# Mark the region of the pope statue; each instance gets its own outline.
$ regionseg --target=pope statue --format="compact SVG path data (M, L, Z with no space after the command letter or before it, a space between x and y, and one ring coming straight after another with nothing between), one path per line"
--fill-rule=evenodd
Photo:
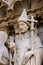
M29 21L26 11L26 9L24 9L20 17L19 18L17 24L18 22L18 28L15 29L16 36L15 37L16 51L16 64L14 65L41 65L42 61L42 47L43 49L42 44L39 37L36 35L36 31L34 31L34 38L33 36L34 40L33 43L34 43L32 47L31 40L31 32L29 28L30 28L29 22L27 21ZM33 50L32 48L33 46Z

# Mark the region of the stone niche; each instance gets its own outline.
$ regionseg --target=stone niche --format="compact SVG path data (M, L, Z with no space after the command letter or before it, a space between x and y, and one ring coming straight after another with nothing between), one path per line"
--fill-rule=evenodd
M26 10L31 9L31 1L29 0L21 0L23 1L19 1L15 2L14 7L14 11L15 13L20 12L22 12L23 9L28 9Z
M7 7L6 6L2 6L4 7L0 8L0 18L3 18L7 16Z

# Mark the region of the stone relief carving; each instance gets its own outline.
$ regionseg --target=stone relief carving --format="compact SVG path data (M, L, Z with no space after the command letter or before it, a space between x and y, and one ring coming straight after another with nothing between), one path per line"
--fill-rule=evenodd
M3 33L2 33L2 37L0 36L0 64L3 64L4 65L4 64L7 64L10 63L10 65L13 59L14 64L16 64L16 65L41 65L42 57L43 56L42 53L43 53L42 50L43 50L42 48L41 41L42 40L43 43L43 34L38 35L40 36L40 38L42 38L42 39L40 40L39 37L36 35L37 34L36 32L38 31L36 31L34 32L34 42L35 44L34 44L33 48L34 48L34 51L33 50L31 50L31 44L30 43L32 42L30 41L31 40L30 30L28 30L30 26L30 24L27 22L28 20L27 21L28 17L27 18L25 18L26 17L26 15L24 15L25 13L23 14L24 16L21 17L20 18L22 18L23 21L20 20L18 20L18 27L15 28L15 33L14 34L15 34L15 43L14 40L12 40L12 36L9 36L9 38L11 37L10 42L7 43L9 44L9 48L11 46L11 49L10 50L12 50L13 49L13 51L15 51L14 56L13 53L10 52L9 50L8 56L7 56L7 51L8 51L8 49L5 47L5 45L3 44L1 39L5 39L6 36L3 38ZM34 5L33 4L36 2L33 3L33 0L31 4L29 0L0 0L0 19L4 17L6 17L6 14L8 14L7 12L8 12L8 10L10 10L10 9L14 10L14 12L15 14L14 15L16 15L16 16L12 17L12 19L11 18L5 18L5 19L3 19L2 21L0 20L0 22L2 22L3 23L6 22L5 24L9 21L9 19L11 19L10 21L13 21L13 18L15 22L16 17L19 17L19 12L20 14L20 15L23 9L23 8L26 8L28 10L27 12L28 12L28 16L31 14L32 15L33 14L33 15L36 15L37 12L39 14L42 12L43 13L43 7L40 8L35 8L35 9L33 9L34 8ZM9 32L9 31L7 31L7 28L5 29L5 27L3 27L4 24L1 25L0 23L0 28L2 26L2 28L0 30L6 31L6 32ZM25 20L26 22L24 22L24 18L27 19ZM38 4L37 5L35 4L35 5L40 7ZM12 56L13 55L14 58L11 58ZM43 14L40 15L43 17ZM7 59L4 57L7 56ZM28 9L32 8L31 10ZM42 2L42 5L43 5L43 2ZM15 53L18 53L15 55ZM9 58L9 55L10 55L10 58ZM2 3L1 1L3 1ZM3 4L3 2L5 3ZM12 45L14 43L14 45ZM8 60L10 60L10 62ZM2 49L2 52L1 49ZM4 5L4 4L6 4ZM15 27L15 25L14 26ZM19 26L21 26L19 27ZM18 29L18 28L20 28ZM40 33L40 31L39 32ZM16 49L15 48L16 47ZM13 11L12 11L13 12ZM10 13L11 14L11 13ZM17 14L17 15L16 14ZM25 16L25 17L24 16ZM42 27L43 28L43 27ZM4 29L4 30L3 29ZM35 29L36 30L36 29ZM1 34L1 33L0 33ZM8 39L9 40L9 39ZM13 41L13 42L12 41ZM14 47L13 46L14 46ZM12 48L13 47L13 48ZM6 49L6 50L5 50ZM6 52L5 52L6 51ZM3 53L4 52L4 53ZM10 54L9 54L10 53ZM11 54L11 55L10 55ZM15 58L16 57L16 58ZM2 60L3 59L3 60ZM36 59L36 60L35 59ZM41 59L41 60L40 59Z
M37 65L38 64L38 65L41 65L41 62L42 62L42 49L43 48L40 40L39 37L36 35L36 33L34 32L34 46L33 46L34 50L32 50L31 45L33 45L31 44L31 35L30 35L30 30L27 29L30 27L30 25L29 22L27 22L29 19L28 19L28 16L27 16L26 11L23 10L24 14L21 15L21 16L19 17L19 19L18 19L18 25L20 26L14 30L16 30L17 29L17 31L14 34L16 33L17 35L15 35L15 44L12 36L9 36L10 42L7 43L9 44L9 47L11 51L16 51L16 55L14 58L15 61L13 61L15 65ZM12 57L12 55L11 52L9 52L10 53L10 58L9 59L10 59L10 65L12 61L12 58L11 57ZM2 56L2 54L0 56ZM15 49L16 46L16 49ZM9 53L8 56L9 56ZM15 46L13 47L13 46ZM12 49L14 49L12 50ZM17 57L15 58L15 57ZM37 57L39 57L37 58ZM18 29L19 28L19 29ZM0 38L1 39L1 38ZM1 47L0 47L1 48ZM15 55L15 54L14 54ZM41 59L41 60L40 60ZM36 61L36 62L35 62ZM4 63L3 64L4 64Z

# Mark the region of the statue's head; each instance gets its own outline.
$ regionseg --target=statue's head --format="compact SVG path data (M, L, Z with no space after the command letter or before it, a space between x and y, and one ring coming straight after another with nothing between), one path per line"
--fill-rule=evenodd
M26 21L22 21L18 23L19 27L19 31L22 33L26 32L27 31L29 27L28 23L24 22Z
M14 38L13 36L9 36L9 38L7 42L8 46L8 47L12 52L15 47Z
M21 15L18 19L19 31L19 32L23 33L27 31L29 27L28 17L27 14L26 9L23 9L23 11Z
M0 44L5 44L7 40L8 36L6 32L4 31L0 31Z
M8 43L9 43L14 41L14 37L13 36L9 36Z

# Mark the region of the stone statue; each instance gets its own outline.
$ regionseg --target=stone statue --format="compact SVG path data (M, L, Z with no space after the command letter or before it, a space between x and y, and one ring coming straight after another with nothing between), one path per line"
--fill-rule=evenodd
M10 51L9 50L10 56L10 65L14 65L15 61L16 53L16 48L14 40L14 36L9 36L9 38L7 42L8 43L8 47Z
M24 8L23 12L19 18L18 21L19 28L17 32L14 32L18 35L15 36L15 42L17 50L15 51L17 52L16 55L16 64L14 65L41 65L42 59L42 48L43 48L39 37L37 36L35 32L34 33L34 39L33 43L34 41L33 48L32 50L31 38L31 34L29 33L31 33L29 29L29 22L26 22L29 20L27 14L26 15L26 10ZM15 28L15 30L16 30L16 29Z
M8 65L9 59L9 55L8 50L5 46L4 44L6 43L8 36L6 32L4 31L0 31L0 65Z

